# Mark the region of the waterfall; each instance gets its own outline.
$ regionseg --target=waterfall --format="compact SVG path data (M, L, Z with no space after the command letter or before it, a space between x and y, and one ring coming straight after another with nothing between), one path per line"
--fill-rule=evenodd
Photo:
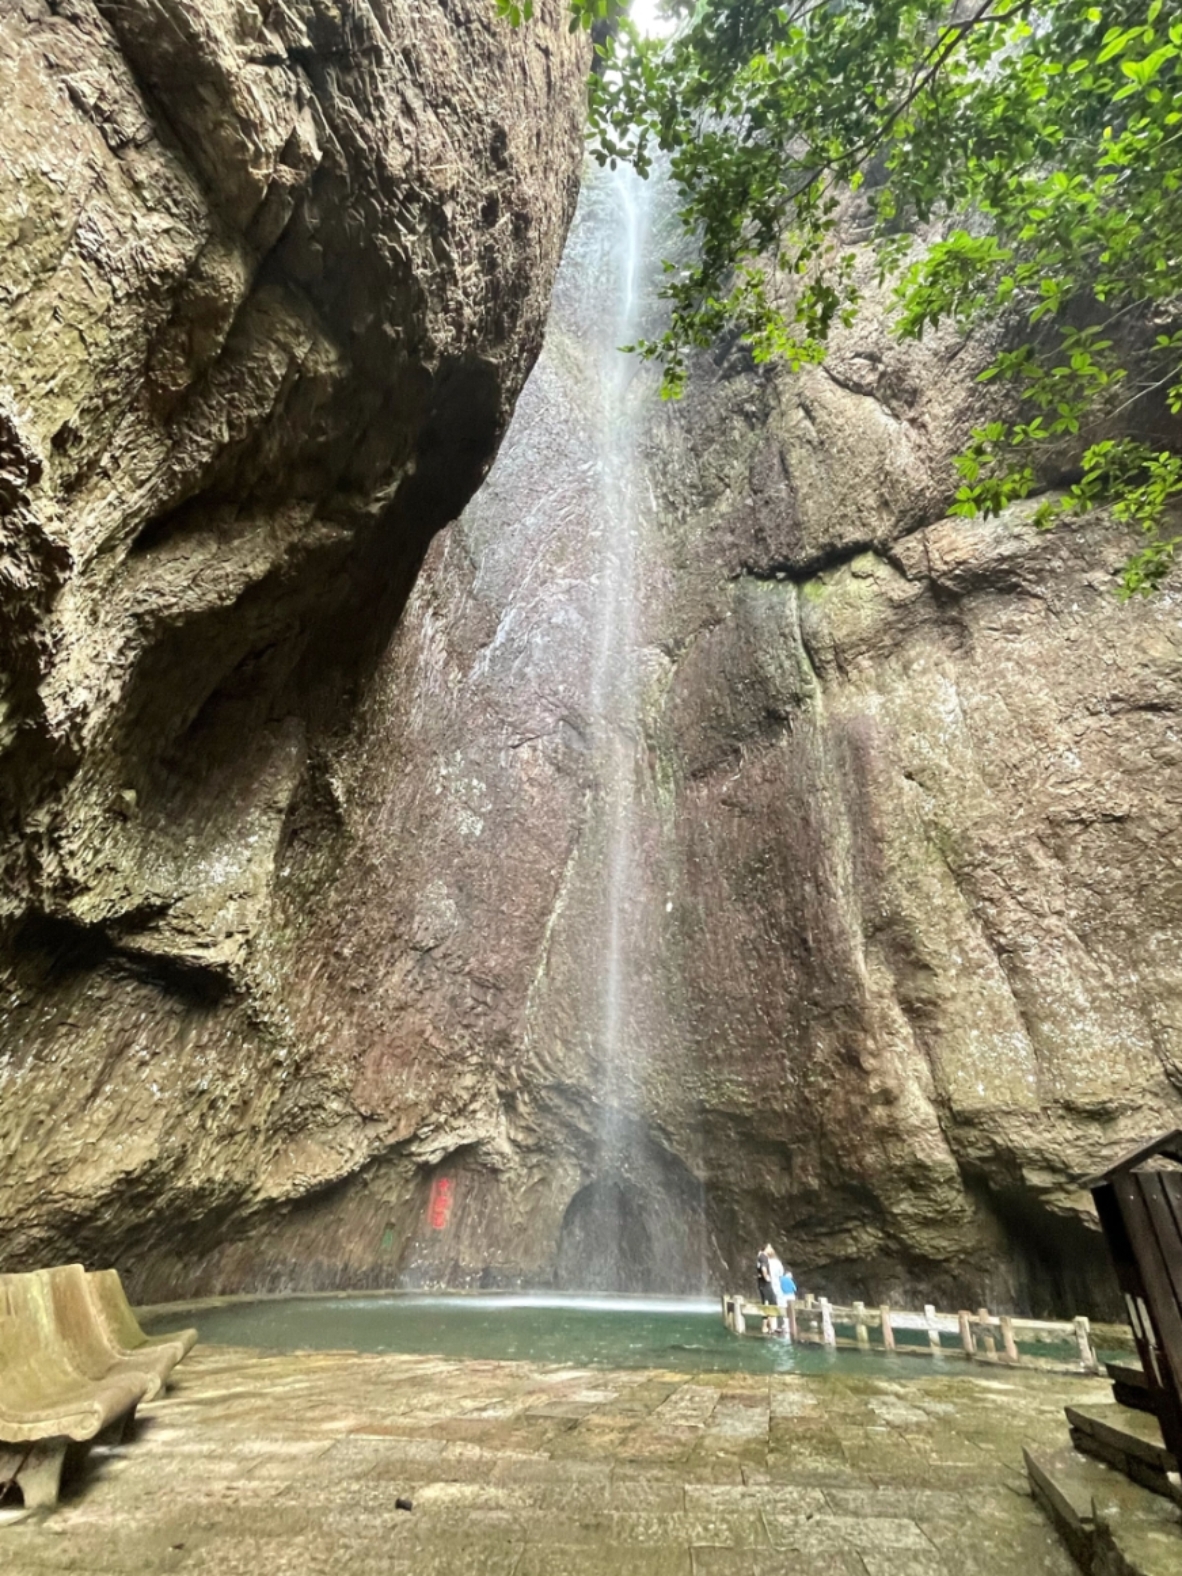
M672 648L674 564L684 551L685 512L658 474L661 455L680 452L671 430L680 417L659 399L659 371L620 347L661 333L660 262L673 195L660 177L645 181L624 168L588 171L556 284L544 347L491 474L461 521L454 559L472 568L473 659L461 715L481 721L471 733L458 732L446 779L465 793L463 868L451 878L456 890L499 895L485 943L496 963L480 965L499 986L529 943L520 1043L499 1053L506 1153L521 1157L524 1208L547 1235L554 1283L568 1291L687 1293L707 1285L700 1131L703 1083L683 980L683 949L695 923L686 901L685 850L675 830L677 763L666 705L676 671ZM495 609L495 628L482 624L481 609Z
M687 1081L677 1017L679 971L668 928L668 827L663 826L651 761L653 745L645 715L668 667L653 637L660 625L665 541L645 455L663 420L656 370L620 349L653 332L660 249L656 233L663 184L622 168L595 176L585 189L589 221L569 259L582 291L596 291L597 307L582 348L583 377L595 379L595 397L584 401L592 452L586 504L589 533L591 660L585 703L592 783L581 858L580 903L587 924L572 924L574 957L593 983L579 992L581 1020L576 1031L587 1050L592 1097L591 1178L568 1208L557 1270L562 1283L596 1291L702 1290L706 1279L702 1188L685 1143L672 1146L658 1124L674 1119L668 1090L679 1105Z
M636 825L642 733L638 647L640 636L638 569L642 503L638 492L641 419L630 393L638 362L619 348L637 338L640 310L640 279L651 205L650 186L623 166L608 176L612 220L607 236L612 267L606 323L609 328L598 348L601 395L596 448L597 498L596 642L589 701L596 775L605 827L602 908L603 969L599 1021L594 1030L598 1048L601 1164L615 1170L624 1138L623 1115L637 1108L640 1091L630 1073L627 1035L630 982L626 968L633 892L629 877L637 870Z

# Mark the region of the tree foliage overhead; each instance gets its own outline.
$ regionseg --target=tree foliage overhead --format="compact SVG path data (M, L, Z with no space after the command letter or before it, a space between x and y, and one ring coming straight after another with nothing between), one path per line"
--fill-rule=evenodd
M1143 545L1123 570L1123 594L1150 590L1163 579L1182 543L1170 530L1171 503L1182 494L1182 311L1182 20L1159 0L955 0L664 0L675 29L669 38L644 37L623 17L600 43L591 104L593 149L601 162L627 160L645 175L659 150L668 160L695 260L667 266L668 330L638 349L663 363L666 395L681 391L688 353L737 328L759 361L783 355L796 367L822 358L830 328L857 314L855 257L840 227L849 192L861 190L883 277L894 278L898 333L915 337L947 319L966 330L983 318L1003 316L1015 330L983 377L1012 383L1011 416L979 429L957 462L961 480L955 507L960 514L992 513L1037 489L1041 457L1074 449L1075 479L1065 499L1041 504L1040 519L1103 502L1144 532ZM572 26L607 18L614 0L572 0Z

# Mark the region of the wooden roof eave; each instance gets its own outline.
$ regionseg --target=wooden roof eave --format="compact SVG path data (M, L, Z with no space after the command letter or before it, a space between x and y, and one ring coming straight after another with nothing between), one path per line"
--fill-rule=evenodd
M1085 1180L1081 1186L1090 1190L1110 1180L1114 1177L1129 1171L1148 1160L1160 1156L1182 1162L1182 1129L1175 1129L1141 1146L1122 1157L1107 1169Z

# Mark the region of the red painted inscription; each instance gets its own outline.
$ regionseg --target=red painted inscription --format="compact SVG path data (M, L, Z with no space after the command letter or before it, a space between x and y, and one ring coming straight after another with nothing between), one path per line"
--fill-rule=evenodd
M437 1230L445 1229L449 1223L453 1200L453 1181L447 1178L436 1178L432 1185L428 1205L428 1222L431 1228Z

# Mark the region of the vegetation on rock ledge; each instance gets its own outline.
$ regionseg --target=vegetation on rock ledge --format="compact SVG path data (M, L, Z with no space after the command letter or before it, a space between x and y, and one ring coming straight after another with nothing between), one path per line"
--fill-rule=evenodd
M832 324L852 321L859 297L848 217L850 194L859 192L881 273L896 281L897 332L915 338L946 319L966 330L984 317L1003 318L1013 331L983 377L1010 383L1009 417L981 426L957 461L961 481L954 508L960 514L992 513L1066 475L1068 490L1040 506L1040 520L1103 503L1145 535L1121 576L1126 597L1158 586L1182 545L1169 520L1182 489L1177 419L1182 410L1182 329L1177 312L1182 245L1182 31L1161 1L877 0L663 0L674 30L670 38L646 37L624 17L601 41L591 95L593 145L600 162L627 161L646 174L658 150L667 156L681 198L680 219L696 243L693 262L666 265L670 323L662 337L635 347L663 363L666 396L681 391L688 352L737 329L759 361L783 355L795 366L821 360ZM572 26L606 20L612 0L572 0ZM505 14L524 14L511 0L497 0Z

